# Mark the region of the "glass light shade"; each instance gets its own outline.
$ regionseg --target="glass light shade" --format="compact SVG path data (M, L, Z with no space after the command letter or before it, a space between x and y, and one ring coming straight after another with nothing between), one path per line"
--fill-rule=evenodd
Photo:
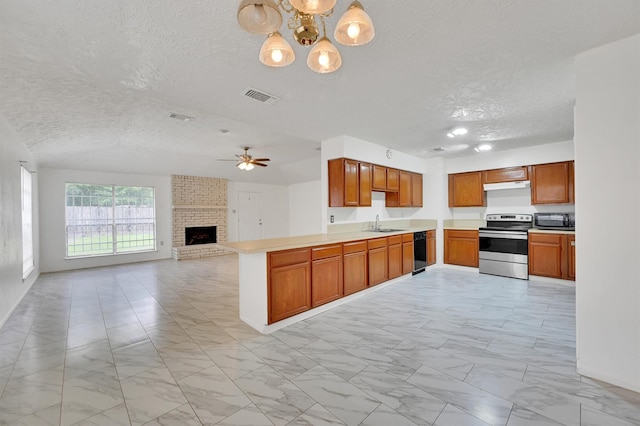
M359 46L370 42L375 37L375 32L373 24L370 18L363 8L359 1L354 1L338 22L334 34L335 40L344 45L351 46Z
M240 25L248 32L256 34L270 34L277 31L282 26L282 16L274 0L243 0L238 9L237 18Z
M337 0L290 0L291 5L297 10L307 14L321 14L326 12L332 9L335 5Z
M260 61L264 64L271 67L281 67L289 65L295 61L295 54L290 44L281 36L279 32L274 33L270 34L263 44L259 56Z
M246 168L247 164L245 162L241 162L236 165L240 170L246 170L247 166Z
M335 46L330 42L328 38L324 37L315 43L308 56L307 61L309 68L318 73L330 73L339 69L341 65L341 57L339 52Z
M248 171L254 169L254 167L255 167L253 163L246 163L246 168L244 168Z

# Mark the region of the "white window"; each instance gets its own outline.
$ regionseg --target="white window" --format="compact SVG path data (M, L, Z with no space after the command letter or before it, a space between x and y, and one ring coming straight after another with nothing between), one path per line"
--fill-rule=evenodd
M109 255L156 250L155 191L153 187L138 187L73 183L66 183L66 254L68 258L101 255Z
M32 187L32 173L23 165L21 168L21 193L22 215L22 226L23 266L23 280L34 270L33 230Z

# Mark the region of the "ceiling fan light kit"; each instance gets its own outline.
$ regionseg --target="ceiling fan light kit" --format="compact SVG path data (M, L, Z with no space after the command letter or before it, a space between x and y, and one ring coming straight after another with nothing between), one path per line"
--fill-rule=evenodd
M236 165L239 169L245 171L249 171L255 168L255 166L266 167L269 165L263 163L271 160L268 158L255 158L248 154L249 147L244 147L244 154L236 154L237 159L232 160L230 159L220 159L217 161L239 161Z
M308 67L317 73L330 73L340 69L342 62L340 53L326 35L325 18L331 16L337 0L276 0L241 0L237 15L240 26L250 33L268 35L260 51L259 58L264 65L272 67L283 67L295 62L295 54L291 45L278 33L283 21L282 12L292 14L288 20L288 28L292 30L294 39L303 46L313 46L307 58ZM334 34L336 41L347 46L360 46L368 43L376 36L372 21L359 1L353 1L336 26ZM318 20L322 26L322 37L318 27Z

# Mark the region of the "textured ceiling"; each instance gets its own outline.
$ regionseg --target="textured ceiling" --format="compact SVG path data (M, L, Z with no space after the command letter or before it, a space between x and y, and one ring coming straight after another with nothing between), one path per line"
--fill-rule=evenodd
M154 174L187 174L268 183L291 183L320 179L319 141L345 134L425 158L437 155L431 149L449 144L491 142L497 150L568 140L573 137L574 72L572 59L578 53L640 32L640 0L449 0L361 1L377 27L375 40L359 48L340 46L344 66L334 74L319 75L306 68L306 48L295 45L297 61L286 69L265 68L256 58L264 37L244 33L236 22L237 1L185 0L1 0L0 5L0 113L6 117L36 157L40 166ZM252 147L251 154L272 159L270 167L242 173L229 162L216 161L241 153L243 145ZM281 97L279 102L269 106L243 96L249 86ZM452 142L444 133L455 125L466 125L470 134ZM327 20L327 31L332 33L335 23L350 1L339 0L335 15ZM196 120L184 122L167 118L173 112L194 116ZM456 155L472 155L473 149ZM281 31L291 41L289 31Z

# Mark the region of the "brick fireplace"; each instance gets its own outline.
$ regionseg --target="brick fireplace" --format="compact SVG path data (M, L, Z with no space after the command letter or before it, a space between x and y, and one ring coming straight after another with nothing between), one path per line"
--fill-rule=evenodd
M176 175L172 175L171 179L172 189L172 219L173 223L172 242L172 257L177 260L207 257L228 254L229 252L222 249L212 242L193 244L193 238L190 245L186 239L187 227L201 231L206 228L210 229L215 227L215 241L220 242L227 241L228 230L227 217L227 179ZM203 238L200 231L197 238Z

